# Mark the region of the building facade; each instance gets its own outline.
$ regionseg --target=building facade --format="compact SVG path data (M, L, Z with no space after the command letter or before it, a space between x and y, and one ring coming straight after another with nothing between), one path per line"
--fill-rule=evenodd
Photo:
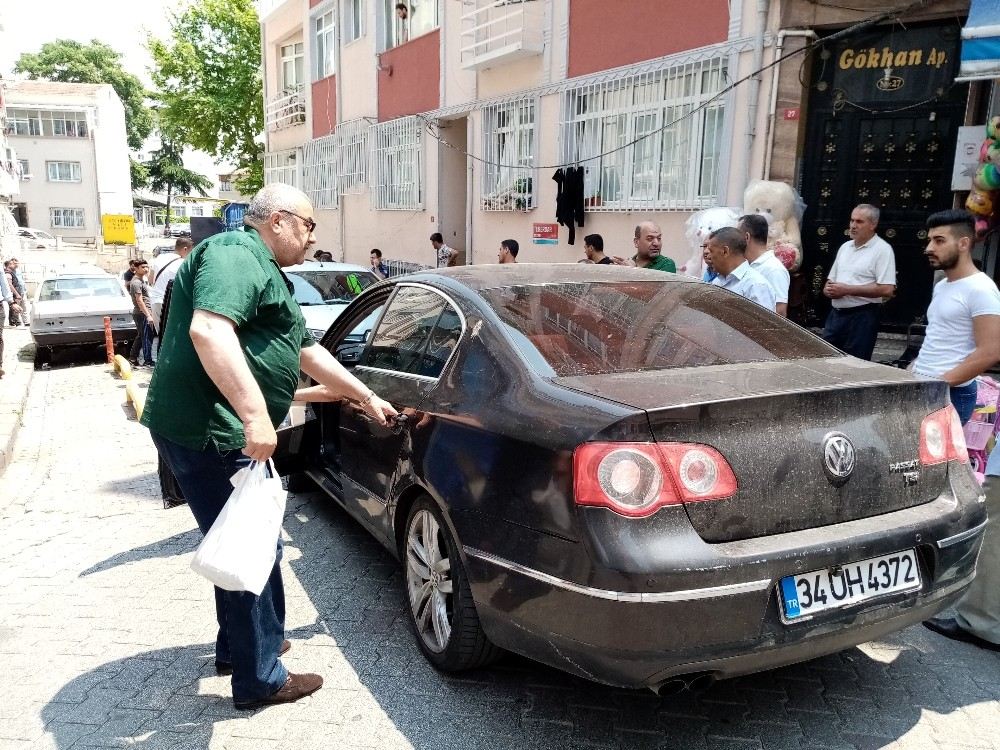
M882 208L880 231L896 249L898 273L897 296L886 305L884 323L900 331L921 320L931 296L932 274L921 253L926 214L963 203L969 186L953 179L961 127L983 126L1000 108L992 80L969 83L959 78L958 61L969 0L935 0L894 9L874 0L842 4L797 0L629 0L421 0L402 4L388 0L267 0L260 3L266 104L265 182L282 181L302 186L317 206L320 246L351 262L364 262L373 246L389 257L435 265L428 236L436 231L474 263L494 262L500 240L518 239L523 261L568 261L582 258L582 235L599 232L610 255L631 256L633 228L640 220L654 219L664 230L664 252L680 264L692 254L684 224L697 209L721 205L742 207L744 188L754 179L782 180L797 188L804 200L802 269L792 279L799 322L821 325L828 308L820 290L856 203L872 203ZM583 227L576 227L573 245L567 226L557 226L556 244L532 241L557 222L558 169L582 169ZM979 251L992 274L1000 249Z
M19 248L16 227L11 210L14 200L18 197L20 190L20 169L16 153L9 143L7 136L7 121L5 101L5 81L0 78L0 257L5 259L15 254Z
M19 225L46 230L69 241L93 243L101 238L101 216L105 214L132 215L132 196L123 105L111 85L60 83L45 81L16 81L7 83L7 121L5 129L11 147L16 151L20 174L20 196L14 201L14 215Z
M517 238L525 261L573 261L581 258L584 234L602 233L609 253L631 256L634 225L645 218L659 221L667 238L665 251L680 263L691 254L682 228L691 211L717 205L738 205L752 164L763 159L763 109L748 124L744 89L727 90L730 82L747 72L764 47L767 25L777 26L777 6L759 14L755 2L655 0L609 3L598 0L426 0L406 4L403 12L390 0L290 0L261 3L266 119L265 182L280 181L302 186L316 204L320 246L351 262L364 262L374 246L388 257L434 265L436 261L428 236L438 231L471 262L494 262L501 239ZM558 227L558 244L533 244L533 232L556 222L559 166L581 170L584 227L576 227L573 245L567 226Z

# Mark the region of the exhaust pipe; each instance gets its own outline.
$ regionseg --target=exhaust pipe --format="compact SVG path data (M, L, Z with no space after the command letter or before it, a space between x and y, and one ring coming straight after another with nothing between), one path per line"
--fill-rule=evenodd
M694 693L701 693L708 689L717 680L713 672L703 672L676 676L656 685L650 686L651 690L660 697L669 697L687 691Z

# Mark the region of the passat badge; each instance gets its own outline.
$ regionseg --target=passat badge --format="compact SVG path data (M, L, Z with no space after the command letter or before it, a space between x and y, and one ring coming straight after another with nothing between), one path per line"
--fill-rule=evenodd
M828 479L832 484L839 486L848 480L855 468L856 456L854 445L845 434L837 432L831 432L824 437L822 446L823 450L823 459L824 469Z

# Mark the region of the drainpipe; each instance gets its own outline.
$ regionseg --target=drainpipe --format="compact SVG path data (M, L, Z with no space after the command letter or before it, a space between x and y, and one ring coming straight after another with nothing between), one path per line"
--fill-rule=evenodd
M771 87L766 135L766 144L767 148L763 165L762 179L768 180L770 176L770 171L774 145L774 136L780 67L780 62L772 68ZM804 38L811 41L817 40L818 36L814 30L781 30L778 35L774 55L776 60L782 56L785 39L789 37Z
M754 74L749 83L747 99L748 103L748 118L745 139L744 178L741 192L746 189L750 176L750 166L756 133L756 120L761 77L760 72L763 60L764 39L769 11L770 0L757 0L757 23L754 38L752 61L752 70Z
M336 113L333 124L335 133L337 126L342 119L342 86L343 76L341 50L341 22L342 17L340 4L338 0L335 9L336 24L334 24L335 32L335 101ZM342 197L338 193L337 200L339 211L339 233L340 255L341 262L346 262L346 209ZM312 126L307 122L307 128Z

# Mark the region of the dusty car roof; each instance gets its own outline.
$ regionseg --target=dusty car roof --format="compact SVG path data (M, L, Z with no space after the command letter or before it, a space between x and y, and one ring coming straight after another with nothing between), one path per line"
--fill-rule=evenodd
M568 263L519 263L515 264L489 264L464 266L416 272L405 276L408 281L431 275L438 275L450 278L474 290L481 290L508 286L537 285L560 283L621 282L634 281L697 282L694 278L676 274L627 266Z

